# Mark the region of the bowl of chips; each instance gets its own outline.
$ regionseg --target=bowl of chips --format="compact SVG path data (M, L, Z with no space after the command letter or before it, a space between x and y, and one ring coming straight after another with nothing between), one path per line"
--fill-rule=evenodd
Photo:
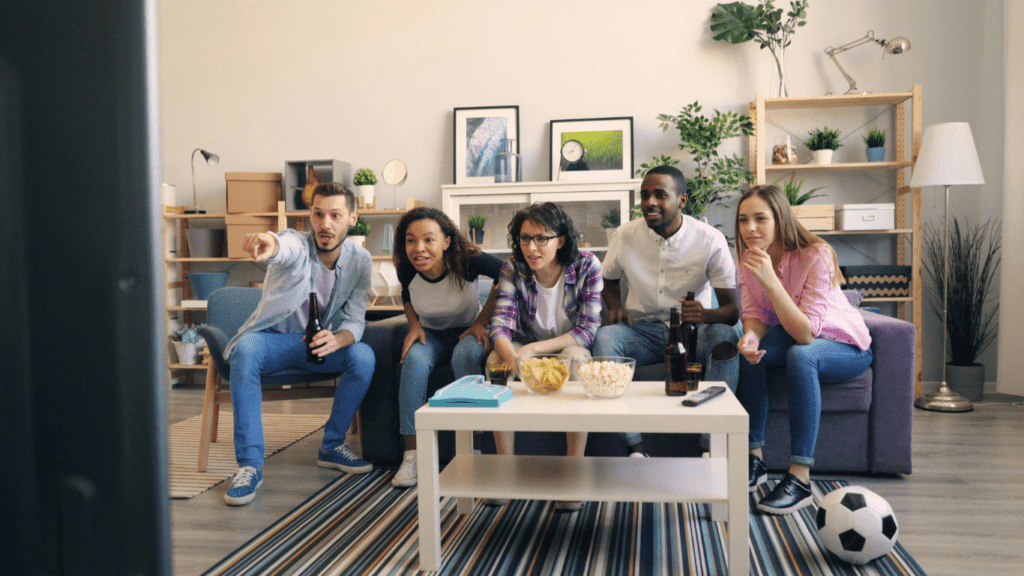
M516 359L519 378L524 382L531 393L542 395L552 394L560 391L569 378L572 365L572 357L565 354L538 354L521 356Z

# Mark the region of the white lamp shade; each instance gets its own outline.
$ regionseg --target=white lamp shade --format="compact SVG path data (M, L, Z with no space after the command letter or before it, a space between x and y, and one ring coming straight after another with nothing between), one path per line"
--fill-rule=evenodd
M917 162L913 172L910 185L913 189L924 186L971 185L985 184L982 172L969 123L963 122L955 122L930 125L925 130Z

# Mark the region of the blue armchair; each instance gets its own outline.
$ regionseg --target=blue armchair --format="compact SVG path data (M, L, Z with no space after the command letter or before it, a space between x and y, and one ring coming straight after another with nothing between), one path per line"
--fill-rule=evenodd
M210 294L207 306L208 323L197 328L197 332L205 339L209 353L198 454L197 471L202 472L207 468L210 443L217 441L217 428L220 405L231 401L230 391L222 391L222 384L229 381L230 366L223 356L227 343L256 308L261 298L262 290L258 288L228 287L218 289ZM331 374L312 373L297 369L288 369L262 375L263 394L261 398L265 401L312 398L333 397L341 373ZM312 386L329 380L333 382L334 386Z

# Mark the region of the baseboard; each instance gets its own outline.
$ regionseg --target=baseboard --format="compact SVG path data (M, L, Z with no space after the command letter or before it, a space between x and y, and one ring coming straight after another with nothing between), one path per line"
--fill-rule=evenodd
M929 393L938 390L940 382L938 381L922 381L922 393ZM983 389L983 393L997 393L997 381L986 381Z

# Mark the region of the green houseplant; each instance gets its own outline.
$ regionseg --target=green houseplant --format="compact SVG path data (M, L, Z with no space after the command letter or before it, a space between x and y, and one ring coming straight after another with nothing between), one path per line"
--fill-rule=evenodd
M356 196L360 207L375 206L374 193L375 186L377 179L373 171L368 168L359 168L356 172L353 178L353 183L356 188Z
M926 287L932 310L941 321L943 317L943 290L948 287L946 328L949 359L947 366L947 382L952 389L972 401L981 400L984 383L984 365L977 363L978 356L992 343L998 332L997 319L999 304L989 306L993 300L992 291L994 278L1001 261L1001 224L997 218L976 226L966 223L962 228L955 217L948 233L948 258L943 249L944 228L930 224L925 226L923 248L926 254L925 269L933 284ZM947 283L946 262L949 263Z
M370 228L366 221L360 217L354 225L349 228L348 233L348 237L352 239L357 244L360 246L365 247L365 241L370 229Z
M885 146L888 133L884 130L870 129L867 136L862 137L866 146L866 155L869 162L879 162L884 161L886 149Z
M792 175L789 180L783 183L783 190L787 197L791 206L799 206L811 199L823 196L819 194L813 194L817 191L823 189L823 187L814 188L804 193L801 193L802 181L795 181L795 175Z
M837 129L829 129L827 126L822 128L816 128L810 131L808 137L805 141L805 145L813 152L816 164L830 164L832 159L832 155L835 150L842 146L839 137L841 132Z
M621 214L619 209L612 207L607 214L602 215L601 225L605 232L608 246L610 246L613 237L621 223Z
M736 191L741 184L751 182L751 176L745 167L746 161L734 154L730 156L719 155L718 148L724 140L743 135L749 136L753 134L753 124L749 116L730 112L723 113L716 110L710 118L701 113L702 108L697 101L684 107L678 115L659 114L660 126L663 132L674 126L680 133L679 149L692 154L697 174L687 176L688 200L684 212L699 220L711 205L721 202ZM655 157L648 163L642 164L635 174L642 175L655 166L678 164L679 160L664 155Z
M471 231L472 239L475 244L482 244L484 241L484 229L486 222L486 218L480 214L473 214L468 220L468 225Z
M738 44L753 40L759 44L761 49L769 49L775 61L779 82L779 90L775 95L779 97L788 97L785 69L785 51L792 41L792 37L797 27L806 26L808 0L799 0L790 2L790 8L783 21L783 9L774 7L774 0L763 0L759 3L754 5L737 2L716 5L712 12L710 27L714 40Z

